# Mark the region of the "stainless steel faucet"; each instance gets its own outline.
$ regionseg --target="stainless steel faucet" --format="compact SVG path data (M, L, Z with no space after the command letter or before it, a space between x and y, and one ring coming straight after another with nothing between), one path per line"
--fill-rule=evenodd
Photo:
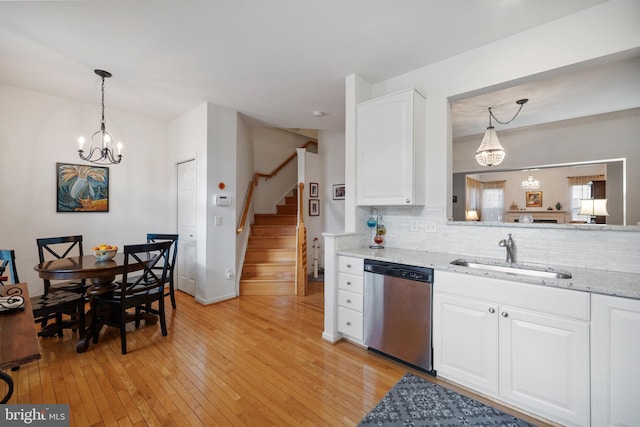
M503 239L499 241L498 245L501 247L505 247L506 249L506 262L510 263L514 263L516 262L515 251L515 244L512 238L512 234L508 234L508 239Z

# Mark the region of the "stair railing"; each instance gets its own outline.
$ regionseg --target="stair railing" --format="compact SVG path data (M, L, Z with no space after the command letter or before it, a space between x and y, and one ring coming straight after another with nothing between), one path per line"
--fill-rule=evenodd
M296 260L295 293L296 295L305 296L307 295L307 243L306 228L304 218L304 183L300 182L298 185L298 199L299 203L298 212L297 231Z
M256 172L252 181L250 182L244 202L241 218L238 226L235 232L238 234L243 232L252 200L255 186L257 186L259 182L259 178L265 178L265 181L274 176L279 172L291 161L297 157L297 151L296 151L286 159L277 167L272 172L268 174ZM301 148L306 148L311 145L317 145L317 142L309 140Z

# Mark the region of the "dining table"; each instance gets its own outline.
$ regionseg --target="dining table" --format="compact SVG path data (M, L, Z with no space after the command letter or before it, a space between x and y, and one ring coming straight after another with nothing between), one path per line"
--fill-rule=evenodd
M2 371L6 369L16 370L22 365L41 358L40 345L37 335L28 290L27 283L18 283L20 284L0 286L0 298L22 298L22 306L15 309L0 311L0 379L7 384L7 390L4 397L0 400L0 404L5 404L11 398L14 388L13 380L10 375Z
M78 353L85 352L88 348L94 333L99 334L102 325L96 325L97 319L93 302L93 297L106 294L114 291L120 286L115 282L116 276L123 274L125 266L125 258L123 253L116 253L112 259L104 261L98 261L94 255L87 255L49 260L34 266L40 278L51 280L62 280L85 279L92 284L85 290L90 303L90 308L86 315L87 328L84 337L79 338L76 349ZM158 320L157 316L145 312L143 316L146 325L155 324ZM142 270L144 266L139 263L129 263L128 271ZM132 314L126 321L134 320Z

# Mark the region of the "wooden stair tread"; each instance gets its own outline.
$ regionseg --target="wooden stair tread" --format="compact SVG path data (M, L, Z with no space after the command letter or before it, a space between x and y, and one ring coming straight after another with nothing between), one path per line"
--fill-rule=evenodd
M295 295L297 214L297 196L286 196L285 203L276 206L277 214L254 214L254 222L251 226L251 233L248 240L244 263L240 280L240 295Z

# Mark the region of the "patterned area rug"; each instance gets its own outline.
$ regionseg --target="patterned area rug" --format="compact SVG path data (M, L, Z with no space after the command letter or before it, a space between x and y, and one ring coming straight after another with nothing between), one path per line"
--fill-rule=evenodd
M407 373L383 398L370 413L363 418L358 426L382 426L386 427L427 426L449 427L468 426L490 426L511 427L534 426L522 420L438 385Z

